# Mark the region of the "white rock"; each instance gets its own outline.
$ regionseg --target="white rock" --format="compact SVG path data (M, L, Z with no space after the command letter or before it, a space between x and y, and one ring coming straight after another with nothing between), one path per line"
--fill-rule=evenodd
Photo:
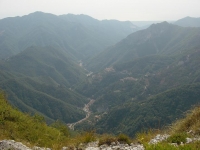
M62 150L68 150L68 147L63 147Z
M191 143L193 140L190 138L186 138L186 143Z
M2 140L4 141L0 141L0 150L10 150L8 149L17 150L31 150L31 149L19 142L15 142L14 140Z
M158 134L157 136L156 134L156 137L150 140L149 144L156 144L167 139L167 138L170 136L166 134L162 135Z

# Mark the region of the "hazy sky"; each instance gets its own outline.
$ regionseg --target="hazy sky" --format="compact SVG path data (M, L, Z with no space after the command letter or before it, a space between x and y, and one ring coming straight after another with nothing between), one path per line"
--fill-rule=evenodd
M200 0L0 0L0 19L7 17L19 16L26 15L33 12L37 11L41 11L50 13L58 15L70 13L75 14L85 14L93 17L100 20L105 19L129 20L134 21L142 21L147 20L152 21L161 20L176 20L187 16L196 17L200 17Z

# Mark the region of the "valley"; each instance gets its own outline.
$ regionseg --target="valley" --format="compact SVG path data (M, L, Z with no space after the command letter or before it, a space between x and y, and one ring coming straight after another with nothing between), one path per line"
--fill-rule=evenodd
M72 130L74 130L74 127L78 124L82 123L82 122L87 120L90 116L91 114L90 107L94 102L96 100L90 99L89 103L85 104L84 108L83 109L83 110L86 114L85 118L82 119L74 123L67 124L68 127Z
M46 122L50 124L58 120L64 122L71 130L84 131L93 130L101 134L108 133L117 135L123 133L134 138L138 131L146 131L150 128L155 129L159 129L169 125L177 119L181 118L186 111L199 104L200 76L200 28L199 18L189 18L187 17L172 23L164 22L153 24L148 27L143 29L139 28L129 21L105 20L98 20L86 15L75 15L71 14L59 16L47 13L37 12L24 16L20 17L7 18L0 20L0 87L7 95L8 101L15 107L22 111L32 115L37 114L43 116Z

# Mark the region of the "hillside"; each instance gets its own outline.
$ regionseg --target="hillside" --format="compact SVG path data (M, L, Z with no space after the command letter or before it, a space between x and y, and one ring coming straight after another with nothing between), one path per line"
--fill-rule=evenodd
M149 28L135 32L138 28L133 25L128 21L122 22L115 20L104 20L100 21L85 15L73 15L71 14L59 16L37 12L21 17L8 18L0 20L0 52L1 56L0 65L0 88L6 92L9 102L14 106L25 112L32 114L38 113L44 117L48 125L58 119L66 123L74 129L83 131L94 130L100 133L109 133L114 134L125 133L133 138L137 132L146 131L150 128L161 128L174 122L177 118L181 118L184 112L199 103L200 75L200 41L200 28L194 27L182 27L164 22L151 25Z
M164 92L154 96L149 97L147 100L138 102L128 102L117 106L110 110L108 114L103 116L100 121L95 124L95 128L101 130L97 132L103 133L107 132L112 133L118 133L120 132L128 134L130 136L134 136L138 132L148 130L149 128L158 129L170 124L176 120L177 118L181 118L183 113L190 109L192 105L193 106L199 104L199 92L200 84L194 85L183 86L175 89L168 90Z
M33 46L15 56L12 57L1 63L1 68L0 87L7 92L9 101L15 106L22 110L22 111L35 113L34 112L40 113L45 116L48 121L56 120L59 119L65 122L74 122L83 118L84 118L85 114L82 109L81 109L88 100L84 97L74 91L70 90L70 87L77 83L81 81L86 77L85 72L82 68L77 65L66 53L61 50L50 47L33 47Z
M87 96L92 97L96 100L91 108L94 114L89 121L77 127L78 128L94 128L101 133L106 132L117 134L119 131L132 136L137 132L149 128L158 128L171 123L177 118L180 118L182 113L191 108L191 106L199 103L198 96L199 98L199 79L200 75L199 68L200 52L199 48L195 48L187 50L181 54L177 54L172 56L156 55L142 57L126 63L117 64L112 67L104 69L102 72L94 73L91 75L85 83L79 84L77 91Z
M31 46L54 46L62 49L67 52L69 56L75 59L82 59L96 54L104 49L108 46L114 44L136 30L132 28L133 25L129 22L125 22L115 21L117 22L109 21L102 21L107 23L101 23L103 22L92 18L88 16L81 16L81 20L80 17L75 15L68 15L58 16L51 14L40 12L36 12L25 16L19 17L7 18L0 20L0 54L0 60L17 54L27 48ZM88 17L91 22L95 22L97 23L92 25L84 23L88 21Z
M29 146L36 146L51 147L55 148L60 146L61 148L61 144L69 135L69 131L67 128L63 129L64 133L58 129L51 127L47 126L44 121L42 117L37 115L31 117L27 114L24 114L11 106L9 104L5 98L5 96L1 91L0 96L0 113L2 114L0 117L1 124L0 125L0 139L11 139L25 142L27 145L29 142Z
M1 121L0 128L0 138L1 142L0 149L23 149L27 150L36 149L41 149L41 150L49 148L56 150L65 149L100 149L104 150L109 149L117 149L143 150L162 149L171 149L175 150L182 149L199 149L199 143L198 139L199 135L199 123L198 119L200 114L199 107L196 107L188 112L186 117L173 123L169 129L161 131L157 130L151 130L147 133L143 132L137 133L137 136L134 140L123 134L117 136L109 135L97 135L92 132L88 132L80 134L73 136L74 132L70 131L65 125L58 121L55 122L49 126L46 125L42 117L38 115L30 116L21 112L9 105L7 101L3 92L0 92L0 114L1 112L0 121ZM181 141L183 143L180 145ZM173 145L171 144L173 141Z
M102 70L117 63L122 63L134 60L136 58L138 58L150 55L173 55L184 51L185 50L192 48L197 47L200 45L198 40L200 37L199 38L200 29L198 28L185 28L170 24L166 22L162 22L164 23L154 24L152 25L148 28L144 30L138 31L129 35L128 37L119 42L113 46L107 49L86 63L86 67L93 71Z

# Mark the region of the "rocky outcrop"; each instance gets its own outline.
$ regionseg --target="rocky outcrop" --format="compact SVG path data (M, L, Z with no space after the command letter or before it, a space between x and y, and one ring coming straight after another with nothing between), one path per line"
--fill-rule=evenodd
M75 149L84 150L144 150L144 149L143 145L137 144L130 144L132 145L116 143L114 142L110 144L112 145L104 145L98 146L98 142L92 142L85 145L80 146L80 148L73 148L63 147L62 150L67 150L72 149L77 150ZM15 142L14 140L2 140L4 141L0 141L0 150L32 150L52 150L49 148L33 147L32 149L26 146L19 142Z
M131 143L130 145L117 142L113 142L109 145L104 144L104 145L99 146L98 143L99 142L91 142L87 144L81 144L77 147L79 148L67 147L63 147L62 150L145 150L144 146L141 144L135 144ZM26 146L19 142L15 142L14 140L2 140L4 141L0 141L0 150L37 150L51 150L50 148L46 148L36 147L30 148ZM162 134L158 134L153 139L152 138L148 144L156 144L163 141L166 141L167 139L170 135L166 134L160 135ZM198 137L194 137L196 138L186 138L186 144L197 141L200 141L200 138ZM178 146L178 144L176 143L168 143L175 146ZM183 143L182 144L183 146Z
M0 150L31 150L31 149L19 142L15 142L14 140L2 140L4 141L0 141Z
M86 146L85 150L144 150L144 149L143 145L139 144L130 144L132 145L124 144L120 144L119 142L115 143L117 142L112 142L111 145L107 145L105 144L100 146L99 147L97 142L96 142L92 143L90 143Z
M167 138L171 135L166 134L162 135L158 134L157 136L156 134L156 137L150 140L149 144L156 144L162 141L167 140Z

